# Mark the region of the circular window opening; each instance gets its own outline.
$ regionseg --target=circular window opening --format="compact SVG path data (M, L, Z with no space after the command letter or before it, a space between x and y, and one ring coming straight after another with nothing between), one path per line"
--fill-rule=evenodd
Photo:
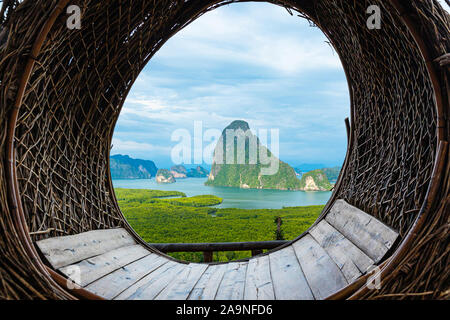
M349 116L349 96L346 78L339 57L329 44L325 35L308 21L276 5L259 3L242 3L221 7L203 16L178 33L162 47L140 74L127 98L115 129L110 159L111 173L118 203L128 222L145 241L176 258L193 262L227 261L245 258L273 248L300 235L315 222L330 197L346 154L347 140L344 119ZM262 250L247 242L269 241ZM239 251L232 243L245 242L245 251ZM160 246L171 242L170 248Z

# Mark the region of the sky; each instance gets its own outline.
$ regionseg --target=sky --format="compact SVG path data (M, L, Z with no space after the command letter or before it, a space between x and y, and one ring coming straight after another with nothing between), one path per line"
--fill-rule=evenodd
M349 116L350 104L347 84L341 62L323 34L318 28L312 28L306 20L289 14L284 8L265 3L241 3L228 5L207 13L176 34L159 50L140 74L126 100L114 132L112 154L127 154L134 158L153 160L160 169L172 166L171 151L179 142L171 139L174 132L180 129L190 133L193 142L195 121L202 121L203 130L214 129L221 130L234 120L245 120L256 134L262 129L279 129L279 158L295 167L303 163L320 163L328 166L341 165L345 156L347 141L344 119Z

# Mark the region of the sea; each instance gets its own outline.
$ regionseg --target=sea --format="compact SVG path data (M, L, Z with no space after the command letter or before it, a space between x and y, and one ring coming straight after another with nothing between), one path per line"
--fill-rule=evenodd
M223 203L214 207L221 208L262 209L279 209L285 207L320 205L326 204L332 193L331 191L321 192L313 192L258 189L245 189L226 187L217 187L205 186L206 178L188 178L184 179L178 179L175 183L169 184L160 184L156 183L155 179L147 179L113 180L113 188L146 189L176 191L184 192L187 196L204 195L214 195L223 198Z

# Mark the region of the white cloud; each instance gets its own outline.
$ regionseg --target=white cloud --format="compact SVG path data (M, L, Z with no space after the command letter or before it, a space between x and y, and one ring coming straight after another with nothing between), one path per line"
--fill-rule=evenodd
M140 99L137 97L131 97L127 99L127 103L140 106L143 110L152 111L162 110L163 109L167 107L161 104L163 103L159 100L153 99L147 97L143 97ZM127 112L132 112L131 108L127 108L127 110L125 110L125 114Z
M279 128L283 155L305 157L304 152L314 155L342 146L342 154L330 157L341 159L345 154L346 135L343 120L348 114L348 90L343 70L338 57L325 42L327 38L316 28L310 28L307 22L298 17L291 17L284 9L273 5L258 3L249 3L220 8L206 14L173 37L155 56L137 79L127 99L118 122L113 141L113 152L151 159L167 157L173 144L170 139L172 132L177 129L186 129L192 133L194 120L203 120L204 129L222 129L236 119L247 120L253 130Z
M289 75L316 69L336 69L341 68L341 63L337 54L330 54L333 49L323 42L327 40L323 33L317 28L309 28L308 23L302 18L289 16L285 9L272 5L264 4L254 4L245 6L239 5L242 11L217 9L206 14L177 34L177 40L170 39L155 57L161 56L167 64L178 65L191 60L205 65L219 61L223 63L241 63ZM175 60L181 51L183 52L183 60Z
M134 152L152 152L165 153L170 152L170 147L155 145L148 143L142 143L134 141L128 140L123 140L116 138L112 138L112 144L113 146L111 154L118 153L123 153L128 154Z
M442 5L440 6L444 6L442 7L449 12L450 12L450 6L444 1L446 0L438 0L438 2Z

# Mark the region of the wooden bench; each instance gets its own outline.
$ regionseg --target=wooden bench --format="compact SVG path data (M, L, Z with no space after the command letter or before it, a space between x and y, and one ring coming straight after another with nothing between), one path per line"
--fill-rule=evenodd
M232 262L223 264L179 263L150 251L142 245L137 244L133 237L124 229L97 230L76 235L46 239L36 243L42 253L53 268L85 289L107 299L116 299L147 300L151 299L198 300L223 300L324 299L353 282L381 261L398 237L396 232L373 217L350 205L343 200L337 200L324 219L314 226L301 238L285 248L241 262Z

